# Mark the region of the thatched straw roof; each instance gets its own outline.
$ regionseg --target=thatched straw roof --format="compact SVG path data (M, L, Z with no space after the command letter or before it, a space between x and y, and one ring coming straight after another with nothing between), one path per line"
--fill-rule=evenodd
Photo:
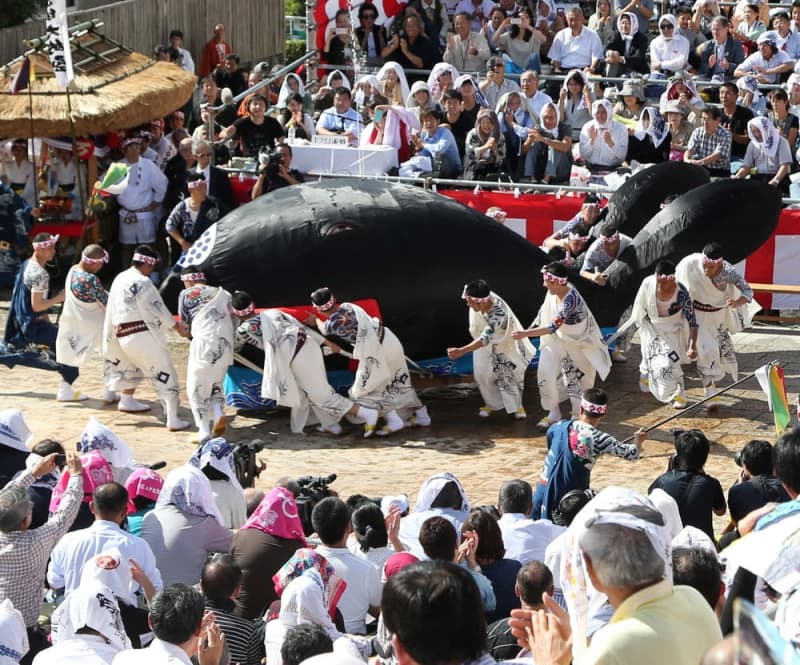
M75 77L70 86L69 101L77 135L97 134L136 126L180 108L192 95L196 82L195 76L173 64L155 61L150 57L131 51L96 31L103 25L96 20L71 29L72 54ZM67 95L54 78L42 39L30 42L31 50L26 53L32 60L36 78L31 85L33 109L33 134L39 138L71 135ZM14 95L10 94L11 83L22 62L21 57L0 70L0 137L27 137L31 135L30 108L31 98L26 90Z

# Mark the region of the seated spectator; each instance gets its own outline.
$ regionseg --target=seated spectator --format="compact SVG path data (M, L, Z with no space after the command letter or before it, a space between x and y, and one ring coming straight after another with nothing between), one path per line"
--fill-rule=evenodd
M593 99L592 91L585 74L579 70L572 70L568 74L563 83L559 92L558 111L560 120L571 127L573 141L579 140L582 127L592 119L591 110Z
M674 12L678 23L677 33L686 38L689 44L688 68L693 71L696 71L700 65L700 59L698 52L707 38L703 33L696 29L692 21L693 12L691 7L687 5L678 5Z
M396 106L405 106L410 92L404 70L398 63L390 61L384 64L378 72L377 77L381 88L380 92L388 99L390 104Z
M4 599L0 604L0 652L6 665L14 665L29 653L29 647L23 615L13 605L10 600Z
M525 159L522 146L524 142L528 137L530 130L534 129L538 123L536 114L523 97L522 93L513 92L504 94L500 99L496 107L496 112L500 130L506 145L506 161L503 168L513 180L518 180L523 174Z
M394 147L398 154L398 163L403 163L411 157L410 146L414 131L419 131L420 126L415 113L402 106L389 105L385 97L375 96L368 101L366 113L367 117L370 121L366 126L360 137L360 143L362 147L372 145L385 145Z
M786 196L789 192L789 175L793 162L792 151L787 140L779 135L769 118L761 116L749 120L747 127L750 139L742 165L733 177L738 179L749 178L764 181L777 188ZM751 175L752 168L757 172Z
M166 585L176 583L195 584L199 581L208 553L227 552L230 548L233 533L224 526L224 520L214 500L209 479L198 469L188 464L172 470L166 478L154 510L145 516L142 523L142 537L150 546L156 558L157 566Z
M94 523L95 519L89 505L92 499L94 490L102 484L114 482L112 467L99 451L93 451L88 454L81 456L81 462L84 469L92 473L85 474L83 485L84 493L80 508L77 515L70 524L69 531L73 531L88 528ZM49 508L51 513L55 512L59 506L69 482L69 473L62 472L57 484L53 490Z
M789 105L789 97L786 91L781 89L777 89L772 91L770 99L772 110L769 114L769 118L778 131L779 135L787 139L790 146L793 150L797 144L798 134L800 127L800 120L797 115L792 112Z
M493 36L493 42L502 52L502 57L505 64L506 72L510 74L520 74L526 70L541 71L540 51L543 44L547 41L547 37L533 25L533 18L529 9L523 7L516 18L506 18Z
M403 547L398 537L400 522L400 510L396 508L385 517L379 506L370 501L359 505L352 513L352 536L348 541L348 548L355 556L365 559L374 566L379 575L383 573L383 567L387 559L395 553L403 551ZM392 548L387 547L391 541Z
M759 116L766 114L766 99L760 90L759 84L755 77L747 75L739 78L736 82L738 93L736 102L738 106L751 111L754 115Z
M487 613L487 622L490 623L510 615L511 610L520 606L519 600L514 589L517 574L522 564L514 558L507 558L500 527L494 517L484 510L476 508L470 514L462 525L462 538L472 534L477 535L477 547L475 553L475 558L484 576L489 580L496 599L495 609Z
M125 487L128 494L128 511L126 521L126 530L136 536L141 536L141 524L145 515L155 508L156 502L164 483L163 477L157 472L145 467L141 467L134 471L126 480Z
M683 161L683 156L686 150L691 135L695 128L687 119L689 112L688 108L684 106L677 100L672 100L666 103L664 110L664 114L668 124L671 138L670 149L670 161Z
M338 69L330 72L326 79L326 84L318 88L316 93L312 97L314 105L314 110L320 112L332 107L336 90L341 87L351 90L351 85L349 79Z
M627 155L628 141L628 134L624 125L613 120L611 103L604 99L592 102L592 113L593 119L585 124L580 132L580 155L590 170L601 171L608 171L621 165Z
M597 0L595 7L595 12L588 17L588 28L596 32L598 35L604 48L609 44L614 34L614 12L610 0Z
M241 156L248 157L256 157L263 148L273 149L277 140L284 136L283 129L275 118L266 115L267 101L263 95L255 94L248 103L248 117L240 118L234 121L232 125L220 133L220 140L236 139L236 153Z
M454 15L454 32L447 35L447 46L443 55L443 61L453 66L460 72L485 71L487 61L490 55L490 48L483 34L474 28L471 22L471 17L468 12L462 11ZM479 8L483 6L484 0L478 0ZM467 0L470 4L473 0Z
M478 114L476 125L467 135L465 145L465 156L463 174L463 179L478 180L483 180L495 178L502 172L506 155L506 147L505 138L501 132L496 115L490 109L482 109Z
M689 45L688 40L677 32L678 24L676 18L670 14L663 14L659 20L660 35L650 43L650 73L659 73L665 78L675 73L686 69L689 55Z
M206 612L213 612L217 624L224 635L231 662L240 665L260 665L264 653L263 636L256 623L234 615L235 600L239 593L242 571L231 554L217 554L203 568L200 585L204 598Z
M444 93L443 103L444 107L442 121L442 125L450 129L454 136L462 163L464 158L466 137L468 133L474 126L474 121L470 122L469 118L463 111L463 97L459 90L449 90Z
M423 128L421 133L411 140L416 154L432 158L434 171L438 171L440 178L455 178L459 176L462 168L457 145L452 133L449 129L440 126L440 112L434 109L428 109L420 112Z
M800 36L792 30L788 9L779 7L774 9L770 12L773 17L771 34L775 38L778 48L782 51L786 52L792 60L796 60L800 59Z
M381 589L380 575L377 568L364 559L353 555L347 548L347 539L352 530L350 519L349 510L342 500L335 497L326 497L315 506L312 512L312 524L322 543L315 551L324 557L346 584L338 606L342 614L346 632L353 634L365 634L367 613L377 618L379 612Z
M635 121L639 120L645 107L645 96L644 91L640 83L632 80L627 80L624 83L617 98L618 100L614 105L613 110L614 116L620 120ZM630 121L625 123L629 134L633 133Z
M431 40L423 31L423 21L419 16L409 15L402 21L405 33L402 37L397 34L393 35L380 55L386 60L393 60L406 70L430 70L440 58L439 46ZM423 74L414 74L407 77L410 83L425 79Z
M223 517L223 525L230 529L239 529L246 519L246 506L243 489L238 479L234 454L234 447L222 437L214 437L204 442L195 452L190 459L190 463L197 468L209 479L213 497L218 509Z
M727 18L717 12L710 25L711 38L698 48L700 63L698 69L699 78L708 79L715 77L720 77L725 80L731 80L737 67L745 58L742 46L730 33L730 24Z
M324 110L320 115L316 127L316 132L321 135L341 135L346 137L351 145L358 145L362 122L356 110L352 108L351 91L345 87L340 87L335 90L333 106Z
M539 74L531 70L527 70L521 74L519 83L522 95L533 110L536 118L540 116L542 108L546 103L552 103L550 96L539 90Z
M747 57L734 71L734 77L752 76L760 83L764 84L775 83L781 75L793 71L794 61L786 52L779 49L774 34L770 32L761 35L757 42L757 50Z
M480 82L479 86L489 108L495 108L500 97L509 92L519 92L519 87L517 83L509 79L505 78L505 67L503 59L498 56L491 56L487 62L486 67L486 77Z
M457 70L451 65L445 62L438 62L432 69L427 80L427 84L430 97L441 108L442 97L447 90L453 89L453 82L459 75Z
M287 629L280 651L282 665L298 665L308 659L320 654L331 653L333 649L333 641L323 627L314 623L301 623ZM370 7L366 3L360 7Z
M673 584L685 586L693 588L700 593L717 616L721 613L725 600L725 585L721 578L720 563L713 541L708 544L711 549L696 547L673 547L672 552Z
M568 26L558 32L553 39L548 55L551 61L554 74L561 74L572 69L596 71L604 56L602 42L596 32L584 26L584 16L580 8L573 6L566 11L566 17Z
M689 110L687 111L698 117L705 107L705 103L699 94L692 79L683 73L678 73L669 80L665 91L661 96L659 102L659 109L662 114L665 112L666 105L669 101L676 100Z
M729 177L731 160L731 132L721 126L721 111L715 107L708 107L702 111L702 126L694 130L691 135L684 156L684 162L705 166L712 177Z
M450 521L440 516L434 516L427 519L421 526L419 534L419 541L426 558L433 561L450 562L460 564L468 569L479 591L483 610L488 613L494 611L496 606L496 598L490 581L483 574L476 558L476 552L479 538L472 532L464 534L460 546L458 542L459 535Z
M51 636L53 646L39 653L33 661L34 665L54 665L81 662L91 665L98 663L110 663L119 652L132 648L131 642L126 634L117 599L111 589L96 580L83 583L66 597L63 603L56 608L51 618L52 631Z
M313 101L310 94L307 93L301 77L299 75L290 72L285 77L281 86L277 104L274 106L281 111L287 108L290 99L295 95L299 95L301 103L301 109L306 113L311 113L313 110Z
M452 522L456 530L460 531L461 524L469 513L470 508L468 500L461 484L453 474L446 472L431 476L421 485L413 512L401 520L399 538L406 550L410 551L419 557L423 554L422 550L419 544L419 533L421 525L431 516L444 516Z
M190 658L196 655L199 665L215 665L220 662L224 642L221 632L212 615L205 616L203 599L200 592L184 584L175 584L165 588L154 598L150 606L150 624L155 637L146 649L126 650L117 655L114 660L115 665L138 665L143 662L158 663L188 663Z
M672 141L669 125L663 116L655 109L647 106L643 111L632 136L629 137L629 143L626 161L630 162L634 160L642 164L658 163L669 160Z
M316 549L300 548L278 571L272 578L277 593L280 598L280 609L278 617L267 622L265 632L266 661L270 663L280 662L280 653L287 634L292 627L306 623L314 623L323 628L333 642L345 636L365 659L373 652L369 638L346 635L334 622L337 612L337 608L344 591L344 582L332 565Z
M695 4L692 8L693 12L692 19L692 25L693 29L701 33L708 39L712 39L713 29L713 19L717 17L725 18L726 24L728 20L722 13L718 0L710 0L701 4Z
M605 53L606 73L607 77L618 77L645 74L650 71L647 55L648 44L647 35L638 31L638 20L633 12L625 12L618 15L616 21L616 31L611 39L607 44Z
M482 24L481 33L485 38L490 49L490 53L493 55L499 54L499 49L494 46L493 39L494 35L507 16L506 11L498 5L494 5L487 20Z
M416 10L419 17L423 20L425 33L433 43L439 46L443 46L447 37L448 32L451 30L449 14L453 8L447 3L440 0L411 0L410 5Z
M540 561L532 560L522 566L516 575L514 587L514 592L517 597L522 608L533 612L545 609L543 594L547 593L551 598L554 593L553 576L550 570ZM516 638L512 635L510 625L510 616L506 615L487 626L487 634L489 646L489 654L497 661L513 660L521 656L520 647Z
M219 88L226 88L230 89L233 95L237 96L247 89L247 83L245 74L240 68L240 58L237 54L231 53L226 55L222 67L217 67L213 73L214 78L216 83Z
M774 476L774 462L773 447L769 442L761 440L750 440L744 446L736 460L742 468L737 480L728 492L728 506L732 523L737 523L747 515L770 502L781 503L789 500L789 496L779 480Z
M704 473L703 469L709 453L710 443L703 433L698 430L681 431L675 438L675 456L671 458L669 470L657 478L648 488L648 492L659 487L676 500L684 526L694 526L713 539L714 535L712 519L713 514L724 515L726 511L726 504L721 486L718 480Z
M242 572L239 594L235 600L237 616L251 620L264 614L271 603L279 597L272 586L263 582L264 578L270 579L291 557L296 550L306 546L302 525L298 516L294 495L284 487L275 487L267 493L251 516L234 536L230 550Z
M286 102L286 107L278 114L278 120L287 135L293 130L295 140L300 139L311 141L315 134L315 129L313 117L304 111L303 99L299 93L292 93L288 98Z
M61 467L57 466L54 471L34 480L32 485L28 487L27 492L32 504L32 519L29 529L35 529L45 524L49 516L49 505L52 497L52 493L61 475ZM24 468L31 469L43 458L53 453L65 454L62 444L50 439L44 439L33 446L31 451L24 463ZM10 466L5 468L14 468Z
M743 43L745 50L753 49L753 45L766 30L766 24L759 19L759 5L755 3L753 4L746 4L741 11L741 14L738 10L731 19L733 30L732 34L735 39Z
M385 63L381 54L387 43L387 37L386 32L382 25L377 24L378 10L370 3L363 3L358 10L359 27L355 28L355 38L361 51L366 54L366 64L370 67L380 67Z
M498 505L501 515L498 523L501 533L506 556L523 564L533 561L543 561L546 549L551 542L564 531L564 527L558 527L547 519L535 520L530 518L533 508L533 493L530 484L523 480L512 480L504 483L501 488L498 499Z

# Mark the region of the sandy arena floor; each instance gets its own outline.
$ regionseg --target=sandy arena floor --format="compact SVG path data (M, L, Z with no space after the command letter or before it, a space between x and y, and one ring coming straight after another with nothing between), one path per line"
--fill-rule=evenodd
M353 428L340 437L290 434L287 411L268 414L238 414L228 407L229 424L227 436L234 442L262 439L267 445L260 457L268 464L257 485L269 488L280 476L339 474L333 486L343 496L358 492L373 496L406 492L414 498L421 482L432 473L447 470L456 474L465 486L472 504L494 503L502 481L519 477L534 482L546 451L544 436L533 427L541 415L534 373L529 373L525 404L530 419L520 422L499 414L484 421L476 415L481 402L477 391L463 399L441 397L443 383L416 382L434 420L431 427L403 431L389 438L362 439L360 431ZM36 440L49 436L72 446L89 416L96 416L133 446L138 462L167 461L169 469L186 461L193 451L186 432L170 433L164 428L160 405L146 414L124 414L94 398L82 403L60 404L54 400L59 375L39 370L0 367L0 408L21 408ZM602 456L592 474L592 487L622 484L642 491L663 471L672 448L669 427L701 428L714 442L706 471L719 478L726 490L739 474L732 457L749 438L775 439L775 432L764 396L754 378L724 395L724 404L714 413L702 407L653 432L645 445L643 458L633 463ZM611 407L604 428L619 438L630 436L638 427L648 426L672 414L673 410L638 391L638 344L634 344L626 364L616 364L603 387L610 393ZM771 360L779 360L784 368L792 404L800 387L800 337L795 327L758 326L735 337L741 372L750 372ZM102 395L100 359L96 357L82 372L76 386L97 399ZM188 342L174 336L170 350L184 386ZM698 400L703 393L693 368L688 368L687 392ZM137 390L137 399L152 400L156 397L148 384ZM0 325L4 325L8 306L7 299L0 302ZM183 397L182 418L192 419Z

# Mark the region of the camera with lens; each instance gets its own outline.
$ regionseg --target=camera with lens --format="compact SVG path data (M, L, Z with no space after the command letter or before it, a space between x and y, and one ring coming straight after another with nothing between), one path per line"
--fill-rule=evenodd
M254 487L255 481L266 467L265 462L256 460L256 455L262 451L266 445L264 441L257 439L249 443L243 443L237 444L234 448L234 462L236 469L237 478L243 488Z
M314 531L311 519L312 511L319 501L334 494L329 490L329 485L335 481L337 477L336 473L324 477L306 476L299 477L294 480L299 487L300 492L296 498L296 504L305 535L310 536Z
M270 150L267 148L262 148L258 156L259 166L257 171L258 175L265 175L271 178L275 177L278 175L282 161L282 155L276 151Z

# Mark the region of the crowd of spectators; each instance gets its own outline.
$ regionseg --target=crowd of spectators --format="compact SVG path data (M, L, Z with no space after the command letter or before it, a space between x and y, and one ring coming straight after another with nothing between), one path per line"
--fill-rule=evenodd
M19 411L1 411L3 469L14 476L0 491L0 654L6 663L69 664L188 663L191 656L202 665L295 665L318 654L336 653L336 662L362 663L374 655L385 664L479 662L485 665L504 660L540 665L574 663L698 663L710 649L709 662L725 664L723 635L734 635L735 600L744 599L765 612L791 649L799 646L797 584L778 551L796 537L800 483L800 429L787 432L775 442L749 440L735 459L742 472L725 497L719 482L704 472L710 443L699 429L675 432L675 455L645 496L627 488L576 489L563 496L551 520L534 515L534 490L527 481L512 478L501 485L495 505L473 506L459 480L451 473L437 473L422 484L412 507L407 496L315 496L309 520L301 520L298 503L310 499L295 479L282 478L268 491L242 489L232 463L233 448L218 438L205 442L187 463L165 476L132 462L129 449L110 429L95 424L81 436L80 453L68 453L52 439L35 444L27 458L9 454L28 449L32 435ZM711 514L724 515L730 509L725 535L714 533ZM35 521L34 506L50 505ZM775 637L767 638L769 648L780 651Z

